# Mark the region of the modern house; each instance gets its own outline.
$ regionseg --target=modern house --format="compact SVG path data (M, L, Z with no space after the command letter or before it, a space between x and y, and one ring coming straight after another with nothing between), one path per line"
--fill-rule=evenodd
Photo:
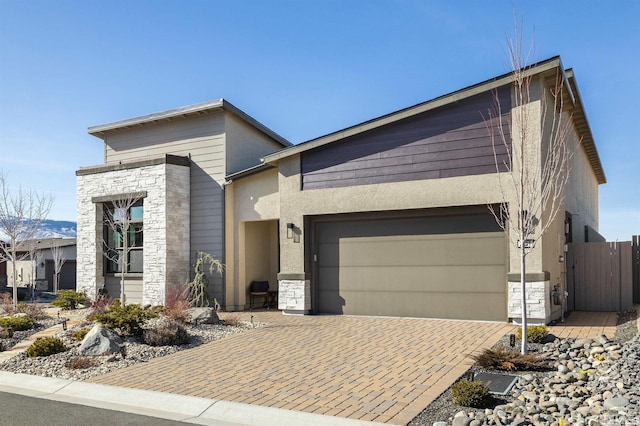
M136 202L129 213L135 226L135 235L129 240L125 290L127 302L150 304L163 304L167 286L184 284L190 277L196 253L201 250L224 260L224 188L226 175L260 164L260 157L292 144L223 99L89 128L89 133L104 140L104 164L77 170L78 246L78 287L93 292L104 287L112 297L119 297L121 271L113 256L109 258L102 256L107 245L111 253L122 253L122 240L113 229L106 229L103 218L105 209L113 208L115 201L127 196ZM215 276L210 279L210 295L221 301L223 290L222 277Z
M16 269L17 273L16 282L17 287L25 287L35 284L37 291L54 291L55 276L54 247L59 248L61 254L60 258L64 259L59 274L59 289L76 289L76 238L41 238L43 239L27 240L21 243L18 255L21 260L16 261ZM5 262L0 268L0 275L6 275L6 282L9 287L14 287L13 273L13 266L11 262Z
M88 132L105 140L105 164L78 170L78 213L79 261L78 281L93 289L105 285L111 292L118 274L110 273L101 254L101 208L126 192L140 194L144 227L142 266L130 279L131 300L147 303L162 303L165 286L184 281L195 252L202 249L218 256L227 266L222 280L215 280L210 291L228 311L248 309L248 287L252 280L269 280L272 290L278 290L279 307L287 312L426 317L506 321L520 317L519 263L515 237L498 226L487 206L511 201L514 195L499 190L498 180L510 178L503 168L497 173L493 144L488 131L486 113L500 100L503 127L510 145L509 124L514 118L512 74L506 74L458 91L298 145L293 146L222 100L91 128ZM566 291L565 244L595 237L598 227L598 185L606 181L572 71L564 69L558 56L527 69L532 79L531 106L534 134L531 140L542 157L545 133L540 102L550 97L550 87L560 75L564 80L564 109L546 112L571 120L569 143L576 147L561 212L527 258L527 300L531 322L547 322L560 316L562 308L551 300L554 287ZM498 164L508 153L497 147Z

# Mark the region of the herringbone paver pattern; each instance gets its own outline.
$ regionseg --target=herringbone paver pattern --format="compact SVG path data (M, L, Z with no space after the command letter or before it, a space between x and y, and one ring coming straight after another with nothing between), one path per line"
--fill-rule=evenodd
M503 323L394 318L335 316L285 316L278 312L242 313L244 319L254 316L253 320L267 322L267 326L95 378L91 382L166 392L352 418L405 425L468 369L472 362L470 355L492 345L502 336L513 331L513 326Z

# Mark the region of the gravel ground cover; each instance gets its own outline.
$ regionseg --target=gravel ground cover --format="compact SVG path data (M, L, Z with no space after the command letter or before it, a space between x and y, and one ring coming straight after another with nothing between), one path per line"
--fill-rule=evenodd
M222 322L218 324L185 325L190 339L187 344L176 346L150 346L141 342L137 338L129 337L124 339L124 349L122 353L102 356L88 357L89 368L70 368L71 362L79 356L78 348L81 342L74 339L73 333L84 328L89 328L94 324L89 322L83 322L71 327L66 331L59 332L56 336L61 338L67 348L65 352L45 357L39 357L29 358L26 353L22 353L0 364L0 370L19 373L76 380L83 380L142 362L191 348L235 334L244 332L264 324L258 323L234 323L230 326ZM39 321L36 329L15 333L14 338L7 342L7 346L12 345L25 338L29 335L58 323L57 319L51 319Z
M509 373L520 377L513 391L503 396L495 396L493 404L485 409L462 407L455 404L450 389L444 392L409 423L410 426L481 425L558 425L562 416L564 424L588 425L593 426L609 424L640 424L640 337L637 326L637 311L633 310L619 314L614 341L583 339L557 339L546 344L531 344L529 348L531 352L551 354L551 361L549 371L526 371ZM612 407L612 401L619 397L627 404L623 407ZM504 336L495 346L508 346L508 337ZM485 371L474 365L466 374ZM586 373L587 378L579 375Z

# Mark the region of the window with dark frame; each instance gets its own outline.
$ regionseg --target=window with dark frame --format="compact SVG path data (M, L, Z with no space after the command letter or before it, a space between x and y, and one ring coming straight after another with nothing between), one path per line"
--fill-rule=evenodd
M121 261L122 256L127 256L125 264L125 273L143 273L143 209L142 200L129 208L127 212L117 208L112 204L105 204L104 208L109 209L107 214L111 216L116 225L116 229L106 224L104 226L104 240L106 244L106 259L105 272L110 273L117 274L121 273ZM125 253L124 234L127 233L127 246ZM128 229L123 229L126 224L125 213L128 217Z

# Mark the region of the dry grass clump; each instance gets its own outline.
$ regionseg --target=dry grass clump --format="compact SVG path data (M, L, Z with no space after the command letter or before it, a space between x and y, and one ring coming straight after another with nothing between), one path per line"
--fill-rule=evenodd
M72 358L69 362L67 366L70 369L86 369L94 367L98 364L97 360L94 357L82 355L78 356Z
M13 315L18 313L22 313L26 314L29 318L37 320L47 318L48 316L44 310L42 306L35 304L28 304L24 302L18 302L16 308L13 307L13 300L11 295L7 293L0 293L0 308L8 315Z
M495 349L485 349L481 354L472 356L478 366L486 368L510 371L528 371L543 370L548 368L548 356L540 354L528 354L524 355L517 351L501 346Z
M225 317L223 321L225 325L230 326L238 326L240 323L240 316L236 314L232 314Z
M143 330L143 341L150 346L169 346L186 344L189 340L189 335L187 331L183 326L176 322L167 320L159 323L151 328Z
M165 306L162 314L168 319L182 323L188 322L189 316L188 310L193 306L193 304L190 299L189 289L185 286L170 286L167 290L165 301Z

